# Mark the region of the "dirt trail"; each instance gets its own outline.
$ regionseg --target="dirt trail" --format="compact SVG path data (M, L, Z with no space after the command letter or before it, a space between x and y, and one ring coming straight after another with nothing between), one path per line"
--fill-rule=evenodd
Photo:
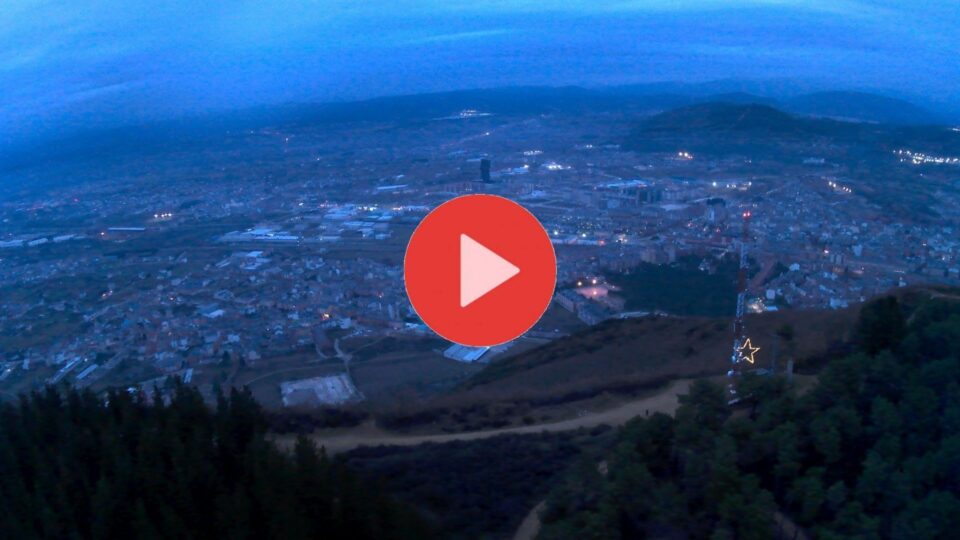
M960 300L960 296L956 295L933 290L927 290L930 294L932 298L943 298L951 300Z
M525 517L513 536L513 540L535 540L540 531L542 524L540 517L541 512L546 508L547 500L545 499L539 502ZM608 461L604 460L597 465L598 472L605 477L609 471L609 465Z
M393 433L382 429L369 422L357 427L343 430L329 430L316 433L310 436L316 444L325 448L328 454L335 454L345 452L364 446L411 446L427 443L444 443L448 442L478 440L508 434L534 434L544 432L557 432L596 427L602 425L619 426L636 417L659 412L673 414L679 405L678 396L687 393L692 379L679 379L673 381L665 388L656 394L625 403L612 409L586 413L576 418L551 423L460 433L425 435L408 435ZM276 438L277 443L282 446L291 445L295 439L289 436L281 436Z
M534 507L531 511L524 519L514 535L512 540L534 540L539 533L541 526L539 515L546 505L546 500L543 500Z

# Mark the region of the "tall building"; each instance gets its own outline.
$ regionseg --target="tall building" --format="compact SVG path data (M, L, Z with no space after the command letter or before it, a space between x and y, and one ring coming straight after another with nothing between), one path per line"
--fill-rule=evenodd
M487 183L491 183L491 177L490 173L491 163L489 159L483 158L480 162L481 178L482 182Z

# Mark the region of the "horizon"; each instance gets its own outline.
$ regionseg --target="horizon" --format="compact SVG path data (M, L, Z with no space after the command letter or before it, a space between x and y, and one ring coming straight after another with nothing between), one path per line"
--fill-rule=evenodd
M59 125L53 130L4 139L0 138L0 148L12 152L27 151L28 159L9 157L0 160L0 166L30 162L29 155L51 143L82 141L80 148L97 148L96 136L122 134L132 129L153 131L168 136L185 127L199 128L212 126L227 129L231 126L265 126L275 122L282 124L298 121L297 117L282 114L283 111L304 111L314 107L337 107L428 96L456 96L460 94L489 94L527 90L548 92L570 90L596 93L597 97L621 97L632 100L634 104L643 104L645 99L670 98L689 101L666 106L662 112L693 105L729 103L742 106L755 105L769 107L793 116L829 119L845 122L879 122L855 114L848 117L797 111L788 107L791 99L818 96L840 97L858 95L891 100L889 105L914 106L917 113L924 113L916 122L893 121L894 124L919 125L931 124L948 125L960 120L960 109L930 107L922 98L884 89L828 87L786 79L756 80L718 79L694 83L667 81L600 86L580 85L517 85L481 88L469 87L445 90L376 95L353 99L307 100L257 104L233 108L181 111L167 116L99 124ZM870 108L873 113L897 115L889 109ZM264 113L281 113L268 122ZM48 150L42 150L41 155L47 156ZM348 115L347 121L356 121ZM879 120L883 124L891 121Z
M807 90L858 90L904 98L931 109L953 112L960 107L960 77L951 60L960 48L960 40L951 29L960 19L960 8L936 8L934 1L905 7L889 2L740 1L733 4L709 0L588 3L499 2L463 3L408 2L355 6L345 2L289 1L280 6L171 3L162 7L109 0L66 6L34 0L15 0L0 20L0 92L8 97L0 107L5 131L0 137L6 144L82 128L112 127L289 103L324 103L460 90L525 86L580 86L589 88L658 83L702 84L714 81L779 81Z

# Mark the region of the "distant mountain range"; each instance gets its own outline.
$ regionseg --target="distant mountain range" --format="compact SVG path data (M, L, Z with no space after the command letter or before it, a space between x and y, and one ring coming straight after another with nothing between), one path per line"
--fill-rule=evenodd
M697 120L721 124L729 120L759 128L764 124L775 131L786 129L790 122L784 112L806 116L900 125L947 124L950 118L898 98L871 93L840 91L787 95L781 89L720 82L698 85L664 83L591 89L580 87L519 87L473 90L386 97L353 102L318 104L293 104L255 108L235 112L215 113L172 121L63 135L57 138L24 142L0 150L0 173L43 160L95 157L106 152L113 153L187 144L230 130L275 126L362 121L419 122L447 116L465 109L476 109L495 114L571 114L602 111L619 111L644 115L710 103L751 106L744 118L726 118L722 107ZM690 121L688 110L686 116L663 116L661 122ZM779 98L755 94L750 90L778 94Z
M864 92L840 91L810 93L780 99L738 91L712 93L680 92L657 92L659 85L594 89L575 87L519 87L483 90L470 90L379 98L357 102L314 105L296 105L274 109L273 113L292 117L305 122L424 119L447 115L462 109L475 109L500 114L565 112L570 113L591 110L608 110L653 111L711 102L764 105L795 114L855 121L910 125L948 124L950 116L937 114L917 105L898 98Z

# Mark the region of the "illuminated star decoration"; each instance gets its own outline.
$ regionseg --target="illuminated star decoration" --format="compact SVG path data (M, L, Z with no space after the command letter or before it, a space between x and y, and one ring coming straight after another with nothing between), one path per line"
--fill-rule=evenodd
M751 342L751 341L748 337L743 343L738 350L738 358L740 362L745 360L750 363L753 364L755 360L754 355L761 349L758 347L754 347Z

